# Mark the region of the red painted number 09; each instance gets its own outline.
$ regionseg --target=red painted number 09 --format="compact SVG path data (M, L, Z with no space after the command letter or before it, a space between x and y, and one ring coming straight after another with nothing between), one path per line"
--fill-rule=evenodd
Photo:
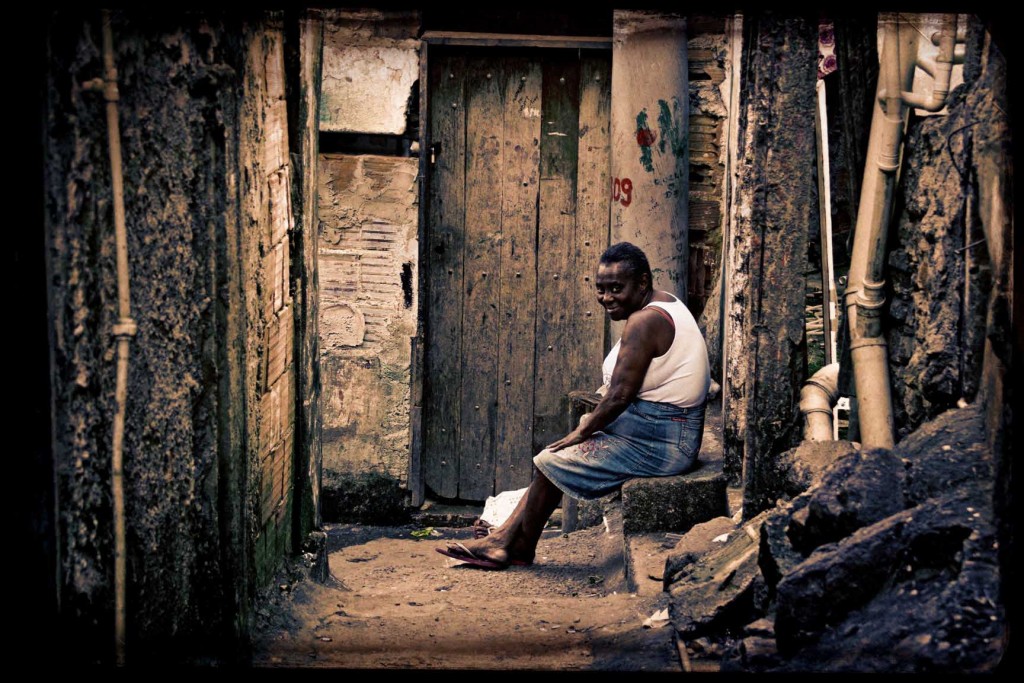
M624 207L628 207L632 200L632 181L628 178L614 178L612 186L612 197L613 201L620 202Z

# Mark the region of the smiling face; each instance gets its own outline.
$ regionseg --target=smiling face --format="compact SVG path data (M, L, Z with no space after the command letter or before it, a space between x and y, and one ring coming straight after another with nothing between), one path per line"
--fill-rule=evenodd
M638 280L630 273L628 264L622 262L602 263L598 265L596 280L596 288L599 303L603 306L612 320L622 320L643 307L651 290L649 279L646 274L642 274Z

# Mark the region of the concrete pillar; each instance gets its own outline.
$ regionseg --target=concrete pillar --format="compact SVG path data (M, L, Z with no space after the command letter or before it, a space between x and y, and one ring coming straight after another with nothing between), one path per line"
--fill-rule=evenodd
M630 241L647 253L654 276L655 286L675 293L685 301L687 290L688 236L687 218L688 196L688 80L686 18L680 15L636 10L615 10L613 21L611 139L611 242Z

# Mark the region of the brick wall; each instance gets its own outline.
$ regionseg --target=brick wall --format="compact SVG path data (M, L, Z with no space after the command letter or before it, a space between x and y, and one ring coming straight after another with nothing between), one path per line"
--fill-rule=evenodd
M728 97L730 58L724 17L693 17L688 24L688 61L690 96L689 128L690 157L689 202L688 225L690 233L690 251L688 289L688 300L695 316L699 316L709 299L714 297L715 281L718 275L721 253L725 157L728 114L726 103Z
M257 430L249 436L257 445L253 492L258 492L255 544L257 581L262 586L269 580L280 559L291 551L294 493L296 376L294 362L294 305L290 284L290 231L294 228L291 201L291 170L289 158L283 43L280 31L267 31L260 40L253 40L250 57L252 63L262 65L265 89L254 88L253 114L264 123L254 149L253 180L248 188L259 249L258 266L253 274L259 315L250 322L249 339L257 338L260 348L254 388L258 403Z

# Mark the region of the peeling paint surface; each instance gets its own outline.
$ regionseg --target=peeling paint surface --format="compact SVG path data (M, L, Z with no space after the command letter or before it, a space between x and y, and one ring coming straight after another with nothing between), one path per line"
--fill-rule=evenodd
M319 173L320 231L319 249L320 341L322 367L323 465L326 482L338 474L355 474L371 470L385 472L404 482L408 477L411 346L410 338L416 335L418 241L417 236L417 158L322 154Z
M406 125L413 86L418 81L419 65L418 50L406 47L368 46L345 46L325 40L323 55L323 74L320 113L320 127L322 131L380 134L402 134L406 132Z
M670 13L615 10L614 19L611 120L612 155L611 176L619 179L619 198L611 207L611 242L629 241L643 249L648 256L657 286L686 298L689 256L688 219L688 106L672 108L673 101L688 102L689 87L686 37L686 20ZM659 101L667 103L670 120L665 121ZM629 193L622 194L622 182L629 178ZM613 324L613 337L618 332Z

